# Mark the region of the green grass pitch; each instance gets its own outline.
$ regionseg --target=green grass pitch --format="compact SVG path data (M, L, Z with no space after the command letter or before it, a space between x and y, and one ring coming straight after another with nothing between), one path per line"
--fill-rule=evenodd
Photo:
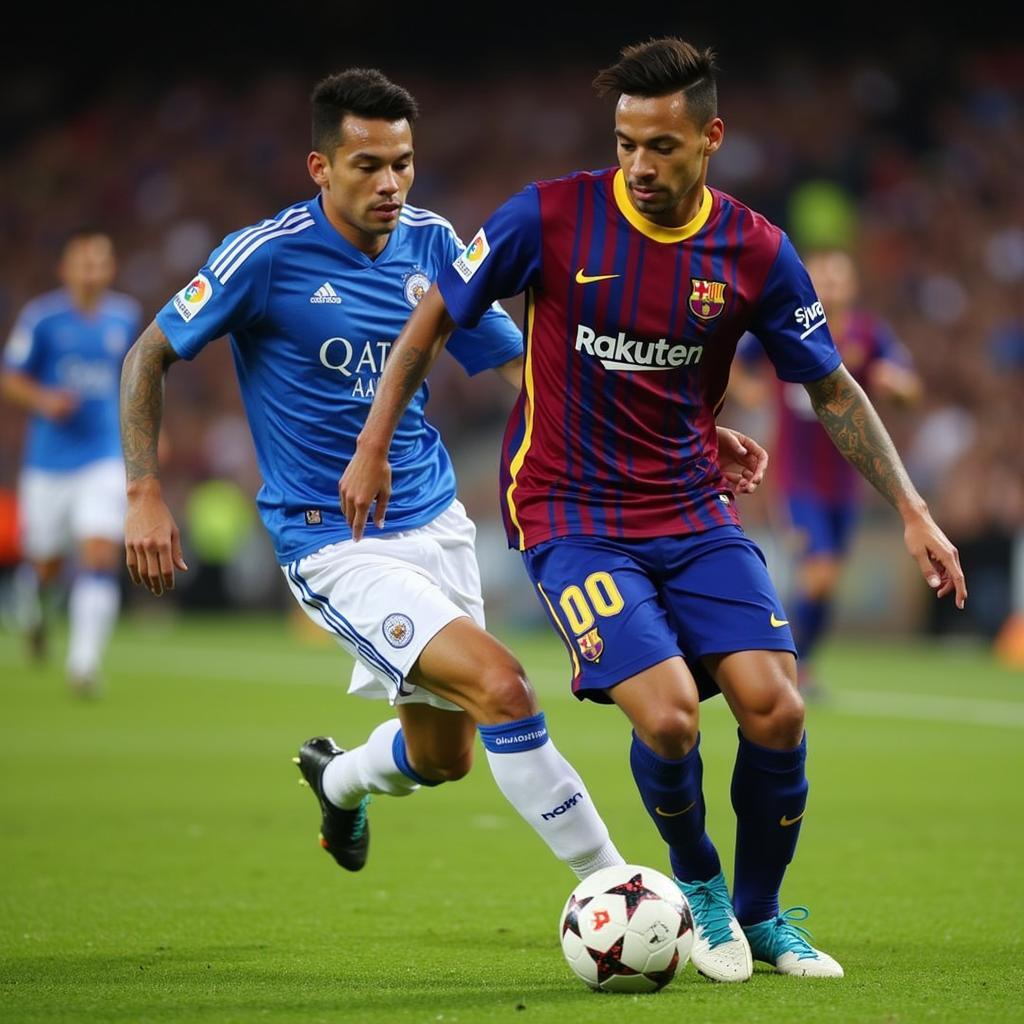
M807 904L815 941L845 964L842 981L810 981L777 976L760 967L746 985L715 986L687 968L662 994L632 997L589 993L564 966L555 934L559 910L574 881L499 796L482 757L467 780L400 801L378 798L371 807L372 857L361 875L344 874L317 846L317 807L290 760L303 739L324 731L351 745L386 713L386 707L346 696L347 660L334 648L308 645L287 621L268 619L151 620L122 624L109 655L107 695L89 704L67 694L58 667L30 671L14 636L0 638L0 1022L70 1022L444 1022L847 1022L1024 1021L1024 676L999 669L982 649L883 645L870 638L830 646L823 665L834 699L809 708L811 796L798 855L783 890L783 906ZM584 776L626 859L668 869L660 841L641 809L628 768L628 727L614 709L579 705L565 692L566 659L556 639L545 634L505 638L523 659L543 700L554 739ZM704 707L703 738L710 829L728 866L733 842L728 790L735 727L720 699Z

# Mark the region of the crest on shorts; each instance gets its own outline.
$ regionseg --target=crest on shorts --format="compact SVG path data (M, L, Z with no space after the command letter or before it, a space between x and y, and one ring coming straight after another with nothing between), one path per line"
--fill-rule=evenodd
M577 637L577 641L582 657L590 662L597 662L600 658L603 652L604 643L597 628L595 628L581 636Z
M689 300L689 308L692 313L701 319L710 320L720 315L725 306L724 293L727 285L723 282L691 278L692 291Z
M384 621L382 628L385 638L394 648L405 648L411 641L414 634L414 628L412 620L407 616L401 613L391 613Z

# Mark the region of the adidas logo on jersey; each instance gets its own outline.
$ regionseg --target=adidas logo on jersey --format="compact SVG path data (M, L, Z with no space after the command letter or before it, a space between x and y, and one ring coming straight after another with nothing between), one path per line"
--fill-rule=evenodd
M326 282L311 295L309 302L312 304L340 304L343 300L336 292L330 282Z

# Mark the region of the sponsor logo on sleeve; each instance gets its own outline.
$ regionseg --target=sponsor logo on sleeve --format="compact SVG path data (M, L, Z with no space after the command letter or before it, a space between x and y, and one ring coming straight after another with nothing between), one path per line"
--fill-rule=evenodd
M183 320L187 323L202 309L212 296L212 287L208 279L202 274L197 274L195 278L173 297L173 305Z
M482 227L477 234L459 257L453 262L453 267L463 280L468 283L490 253L490 247L484 230Z
M800 337L801 341L827 322L822 303L817 300L813 305L797 307L794 312L794 318L802 330Z

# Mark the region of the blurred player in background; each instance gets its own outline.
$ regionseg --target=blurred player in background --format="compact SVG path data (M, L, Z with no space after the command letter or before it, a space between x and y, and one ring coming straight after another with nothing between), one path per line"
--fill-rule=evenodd
M369 509L379 524L390 494L387 444L452 329L472 327L496 299L526 291L524 390L506 429L502 478L505 527L570 655L575 696L618 705L633 724L631 767L645 807L668 845L674 875L691 904L696 925L692 959L700 972L723 982L750 978L755 957L792 976L839 977L841 965L806 941L805 907L779 913L779 891L796 846L806 801L804 706L797 689L793 639L760 551L743 533L716 446L715 421L738 340L748 329L759 337L782 378L805 385L819 419L838 448L902 514L907 547L938 597L953 593L961 607L967 593L955 549L933 521L869 401L840 360L806 270L786 236L765 218L706 184L708 161L722 143L712 54L672 38L624 49L621 61L594 80L600 94L615 96L619 167L529 185L497 210L454 263L443 269L398 339L341 487L342 505L358 538ZM698 697L722 690L740 728L732 787L737 833L733 899L705 826Z
M473 526L456 496L453 466L436 430L423 418L428 388L420 388L394 439L395 500L388 524L357 546L338 506L338 481L353 452L393 340L442 267L454 261L462 246L446 219L404 202L413 181L414 98L376 71L355 69L322 80L313 93L313 148L306 165L320 193L225 239L190 283L165 306L136 342L125 363L121 413L128 481L126 544L128 573L158 596L173 585L175 569L185 571L177 526L161 495L156 452L166 370L176 359L192 359L210 342L228 333L264 483L256 500L292 593L313 621L331 633L356 662L349 692L389 699L398 714L376 728L363 745L344 752L327 736L304 743L297 763L321 804L321 845L346 870L362 869L368 855L368 794L404 795L462 777L470 770L477 728L498 787L553 851L580 877L621 860L580 778L552 744L531 686L514 655L485 631ZM469 374L493 368L518 387L521 377L522 335L496 304L484 312L477 327L455 334L450 350Z
M70 235L63 249L59 272L64 287L34 299L21 312L5 347L0 385L4 397L31 413L19 486L19 510L23 556L29 561L19 575L19 614L36 656L45 655L46 632L44 591L59 577L65 556L74 553L77 562L69 596L70 635L66 669L72 689L85 695L96 694L101 661L120 606L119 570L125 505L125 478L118 427L118 387L122 361L140 326L141 310L136 300L110 290L116 271L113 241L104 232L89 228Z
M798 535L798 562L791 623L799 656L798 683L805 696L822 693L812 659L828 623L843 563L859 516L862 488L860 475L842 455L819 422L805 387L763 374L769 359L755 336L749 333L740 341L730 380L730 394L749 408L772 401L776 422L773 470L774 493L779 494L786 519ZM852 377L874 400L914 404L921 396L921 382L911 366L910 355L881 320L857 306L858 274L851 256L838 248L813 252L806 258L806 267L825 312L836 347Z

